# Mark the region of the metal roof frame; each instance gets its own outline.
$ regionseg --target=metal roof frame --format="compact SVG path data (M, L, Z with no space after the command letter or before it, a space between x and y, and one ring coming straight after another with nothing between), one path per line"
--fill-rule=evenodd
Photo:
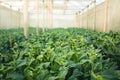
M78 11L80 13L84 11L87 7L88 6L90 6L94 4L94 0L45 0L39 0L39 11L44 8L44 9L49 10L47 9L51 6L53 9L53 14L57 14L55 12L55 10L59 10L63 12L65 14L76 14ZM0 0L0 4L4 6L12 6L13 11L14 10L18 10L22 12L23 12L24 8L24 0ZM35 15L36 11L36 0L28 0L28 12L30 13L34 13ZM49 5L49 2L51 1L52 3L52 5ZM95 2L99 1L98 2L102 0L95 0L97 1Z

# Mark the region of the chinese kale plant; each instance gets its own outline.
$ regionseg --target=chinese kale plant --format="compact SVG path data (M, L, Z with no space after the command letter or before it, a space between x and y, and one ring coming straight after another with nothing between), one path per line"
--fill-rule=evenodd
M21 31L17 31L16 29L10 30L6 30L0 31L0 80L120 80L120 64L119 66L120 60L120 34L118 33L111 32L107 33L98 32L90 30L71 28L67 29L52 29L47 31L43 33L40 33L39 36L35 36L34 31L33 29L30 29L29 39L25 40L21 28ZM9 36L11 36L12 40L12 47L10 47L9 43Z

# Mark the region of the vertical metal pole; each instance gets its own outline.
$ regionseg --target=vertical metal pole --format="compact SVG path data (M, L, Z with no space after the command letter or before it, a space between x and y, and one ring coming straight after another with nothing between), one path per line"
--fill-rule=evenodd
M45 1L43 0L43 25L42 30L44 33L45 29Z
M80 12L79 15L79 29L80 27L80 20L81 22L80 17Z
M18 25L19 29L21 25L21 17L20 19L21 16L20 9L18 9L18 19L19 27Z
M50 28L50 12L51 4L50 6L51 2L52 1L48 0L48 28Z
M80 28L80 10L78 13L78 28Z
M36 0L36 16L37 14L36 19L36 34L38 37L39 33L39 0Z
M87 7L87 30L88 28L88 24L89 12L88 13L89 9L89 4Z
M94 30L96 30L96 0L94 0Z
M75 26L78 27L78 15L77 17L78 14L76 12L75 17L75 24L76 22Z
M11 20L10 27L14 26L12 24L13 19L12 18L12 6L10 4L10 18ZM10 48L12 48L12 39L11 35L12 37L11 33L9 37Z
M85 25L85 16L83 15L84 11L84 9L82 9L83 13L82 14L82 28L86 28L84 27Z
M49 4L51 4L49 2L51 1L47 0L47 4L46 5L47 8L46 11L47 9L46 14L46 26L47 24L46 31L49 27L49 12L50 8Z
M78 15L79 20L78 21L78 26L80 29L80 12Z
M45 21L44 20L45 24L45 31L47 31L47 0L45 0L44 4L45 2L44 7L45 7L44 11L44 15Z
M48 4L48 0L47 0L46 5L46 30L47 32L48 24L48 9L49 11Z
M104 21L104 27L103 32L106 32L107 30L107 23L108 11L108 0L106 0L105 3L105 8Z
M51 0L51 27L53 27L53 0Z
M49 19L50 23L50 27L48 28L52 28L53 24L53 9L52 0L48 0L50 1L49 8L50 6L49 14L49 18L50 20Z
M81 28L83 28L83 12L81 15Z
M80 20L79 13L76 13L76 19L75 17L76 21L76 27L80 28L79 27L80 25Z
M81 16L79 12L79 28L81 28Z
M12 6L10 4L10 20L11 18L10 23L10 27L13 27L12 20L13 22L12 10Z
M28 39L28 0L24 0L24 14L23 12L24 18L24 33L25 39Z

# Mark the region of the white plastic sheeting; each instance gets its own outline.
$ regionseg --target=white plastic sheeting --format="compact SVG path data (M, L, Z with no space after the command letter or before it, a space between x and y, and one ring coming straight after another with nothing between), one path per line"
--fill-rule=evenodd
M90 8L93 8L94 4L93 6L93 1L95 0L68 0L66 4L67 6L67 10L66 14L73 14L73 16L76 12L81 11L84 9L85 10L87 5L90 5ZM1 4L0 2L1 5L8 7L11 5L13 10L16 10L21 9L22 12L23 10L24 1L23 0L19 1L21 0L3 0ZM61 9L53 9L53 13L55 13L52 15L56 14L61 13L59 14L63 13L63 11L62 7L64 7L65 6L64 1L65 0L53 0L53 6L56 7L61 7ZM29 13L35 13L35 11L36 1L34 0L28 0L29 2L29 8L28 9ZM106 0L96 0L96 5L98 5L105 1ZM47 3L42 1L44 0L41 0L39 2L40 6L44 4L45 4ZM48 0L45 0L46 1ZM40 10L41 12L41 9Z
M52 18L53 28L60 27L72 27L76 25L75 22L75 14L79 12L83 13L86 12L86 6L90 5L89 6L89 10L90 9L94 7L94 0L68 0L66 4L65 3L64 1L66 0L53 0L53 13L51 15L53 19ZM29 2L28 8L29 16L29 25L35 27L36 25L36 1L34 0L28 0ZM21 0L3 0L1 4L0 2L0 4L9 8L10 8L10 4L11 5L13 10L18 11L20 9L21 12L23 12L24 1L23 0L19 1ZM44 0L44 3L43 0L39 0L39 7L40 5L39 14L40 14L39 19L40 20L39 25L40 27L45 26L46 28L47 24L47 20L46 22L47 15L44 14L47 14L47 10L49 9L45 8L44 9L40 6L46 5L47 3L46 1L48 0ZM98 5L105 1L106 0L96 0L96 5ZM65 11L64 9L65 6L67 6L66 10ZM64 10L65 12L64 14Z

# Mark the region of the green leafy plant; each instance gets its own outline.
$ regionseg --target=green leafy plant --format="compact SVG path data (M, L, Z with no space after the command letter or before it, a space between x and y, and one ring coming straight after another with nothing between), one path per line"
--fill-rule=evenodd
M0 80L120 80L120 64L119 66L120 58L119 60L120 52L120 34L118 33L111 32L107 33L98 32L90 30L73 28L65 29L52 29L40 34L41 35L37 36L33 33L35 33L34 28L30 28L29 40L25 40L21 29L18 31L17 29L5 30L0 31ZM9 40L9 36L11 36L12 40L12 48L10 47Z

